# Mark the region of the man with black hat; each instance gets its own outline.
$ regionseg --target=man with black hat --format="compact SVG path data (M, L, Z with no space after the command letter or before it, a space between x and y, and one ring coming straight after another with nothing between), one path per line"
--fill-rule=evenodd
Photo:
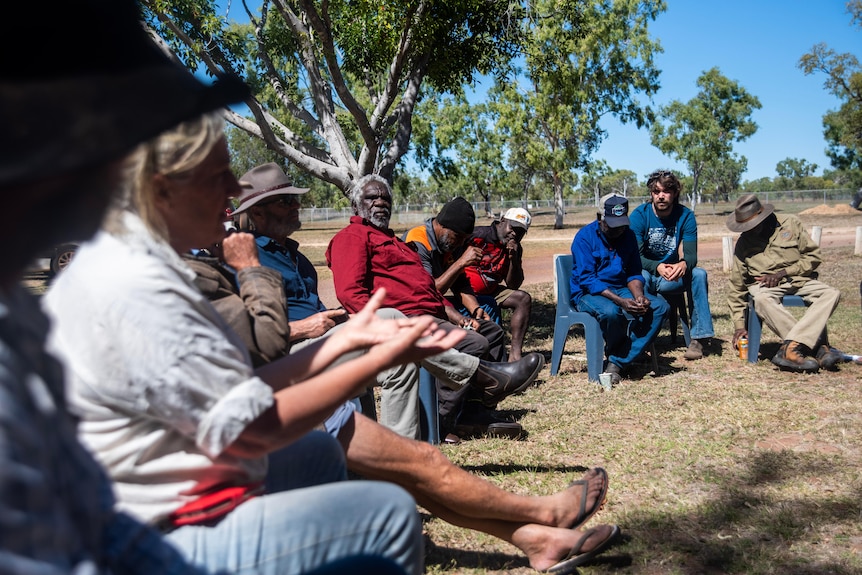
M669 310L666 300L657 294L651 299L644 296L644 281L637 240L634 234L629 228L628 199L623 196L611 193L601 197L597 220L585 226L575 235L571 248L574 263L570 281L573 305L580 311L589 313L597 318L605 338L606 365L605 372L610 374L612 384L619 383L622 374L654 340Z
M480 247L466 244L475 228L475 212L471 204L462 197L455 197L443 205L436 216L407 231L402 239L415 248L426 271L434 278L436 287L441 294L451 293L450 302L458 303L469 312L469 318L460 317L461 312L453 306L447 306L446 310L450 320L485 337L489 344L488 351L481 357L496 362L506 362L505 335L501 327L491 319L479 302L464 270L481 262L483 253ZM441 416L445 422L450 414L459 415L459 426L463 427L467 420L476 419L482 420L487 416L476 399L459 391L454 393L442 386L438 386ZM544 356L534 352L515 359L536 375L544 365ZM524 390L530 383L525 383L523 388L512 392L517 393Z
M0 186L6 207L16 214L0 230L3 265L0 274L0 498L0 563L5 573L199 573L156 531L116 508L112 486L102 468L77 439L76 420L66 410L65 384L60 362L44 349L49 325L36 300L21 285L22 272L34 256L57 241L84 240L92 236L122 179L125 158L137 145L186 120L244 99L248 90L237 80L207 86L162 54L141 25L139 7L131 0L52 2L39 13L40 47L53 58L46 67L24 42L10 34L0 36L4 64L0 73ZM4 8L7 22L23 22L33 17L33 6L14 2Z
M755 194L746 194L738 199L734 211L727 219L727 228L740 234L735 246L728 298L728 304L734 328L732 343L735 347L739 338L748 336L744 315L749 303L749 298L753 298L755 310L766 325L782 339L783 343L771 361L781 369L799 372L817 372L820 368L834 369L841 360L840 354L832 351L826 339L826 328L828 320L838 304L840 292L818 280L817 269L822 262L819 247L811 238L796 215L775 215L773 204L762 204ZM799 321L781 304L782 296L791 294L801 296L808 307Z
M510 363L495 361L488 350L501 353L503 332L494 322L463 317L442 294L414 248L397 237L389 227L392 205L391 189L386 179L374 174L361 177L351 189L350 198L355 215L348 226L334 235L325 254L332 273L337 297L349 312L361 310L374 291L382 287L386 289L387 295L384 305L394 307L409 317L426 314L434 316L441 329L449 330L467 327L466 337L449 352L423 360L423 365L437 378L440 414L450 442L460 442L459 436L486 434L517 438L524 433L519 423L498 418L492 410L503 398L526 389L536 378L543 362L532 356ZM445 234L443 242L455 246L467 236ZM450 212L454 219L461 218L463 225L463 216ZM430 359L440 362L437 366L428 364ZM484 336L492 334L493 342Z

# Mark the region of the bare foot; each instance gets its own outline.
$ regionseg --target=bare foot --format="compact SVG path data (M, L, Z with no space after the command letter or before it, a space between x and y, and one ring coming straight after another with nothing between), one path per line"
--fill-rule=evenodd
M531 567L539 571L544 571L567 558L577 544L581 545L576 555L589 554L604 547L616 532L613 525L600 525L595 527L586 539L583 538L588 531L571 529L547 527L534 524L528 524L518 529L513 535L513 543L523 551L529 560Z
M597 467L588 471L579 482L574 482L565 490L556 495L560 496L558 521L554 525L571 529L579 527L599 511L602 507L607 496L609 478L603 469ZM581 502L586 494L585 504ZM586 481L586 491L583 485Z

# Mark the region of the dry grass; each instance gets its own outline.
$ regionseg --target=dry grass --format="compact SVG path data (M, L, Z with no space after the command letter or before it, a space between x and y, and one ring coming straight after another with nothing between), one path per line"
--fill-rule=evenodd
M862 365L842 364L839 372L801 375L777 371L767 359L752 365L739 359L728 343L732 329L725 305L726 275L719 259L700 262L710 273L711 299L717 336L706 358L692 363L682 359L683 345L673 346L665 329L658 339L660 374L653 376L646 361L637 374L609 393L587 382L583 341L577 329L571 331L559 376L550 377L546 368L537 386L499 406L519 420L530 434L524 442L482 439L440 448L458 464L506 488L523 493L548 493L560 489L590 466L603 465L611 476L611 489L605 510L591 522L619 523L625 537L594 564L580 569L584 573L691 574L849 574L862 572L862 416L859 409L862 386ZM519 550L499 540L426 518L428 574L534 574ZM862 317L859 292L862 258L854 257L852 246L825 250L821 278L842 290L842 301L829 326L832 344L850 353L862 354ZM530 287L537 302L527 349L542 352L550 360L554 312L552 286L546 283ZM780 344L776 335L765 331L760 357L770 358ZM721 236L725 214L718 213L709 225ZM838 226L839 221L805 219L806 225ZM853 227L862 221L854 215L839 224Z
M724 298L727 274L721 270L721 258L700 258L710 275L711 301L717 335L707 357L694 363L683 360L683 345L673 346L665 329L658 339L660 373L653 377L646 362L635 375L609 393L587 382L583 341L577 329L571 331L559 376L550 378L547 366L535 387L502 403L500 408L518 419L530 435L523 441L479 439L440 448L456 463L510 490L527 494L549 493L561 489L591 466L605 466L612 480L606 508L592 521L620 524L623 540L581 573L672 574L758 574L849 575L862 572L862 417L860 413L862 365L842 364L839 372L802 375L779 372L766 359L753 366L739 359L728 343L731 330ZM535 574L517 548L492 537L455 527L425 515L428 574ZM853 256L852 239L842 247L825 248L821 279L842 290L842 301L829 326L832 344L848 352L862 355L862 316L859 297L862 258ZM567 215L566 230L553 230L550 214L538 214L530 233L528 255L552 264L547 254L566 252L576 228L593 218L589 210ZM541 352L550 361L554 313L552 285L547 281L529 287L536 301L526 349ZM300 241L314 263L321 264L326 243L343 223L304 229ZM724 222L729 206L702 206L698 211L702 242L727 234ZM817 215L802 217L807 226L824 225L824 238L835 229L851 230L862 223L862 215L850 214L839 218ZM777 337L765 330L761 356L770 358L778 346ZM785 208L798 213L814 204L799 204ZM323 280L329 271L319 267Z

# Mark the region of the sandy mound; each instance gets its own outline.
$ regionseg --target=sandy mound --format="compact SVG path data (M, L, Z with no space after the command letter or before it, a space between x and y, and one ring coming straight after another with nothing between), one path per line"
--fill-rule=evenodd
M858 215L862 214L862 211L857 210L848 204L838 204L834 206L829 206L825 204L823 205L814 207L800 212L800 215L839 215L843 216L850 215Z

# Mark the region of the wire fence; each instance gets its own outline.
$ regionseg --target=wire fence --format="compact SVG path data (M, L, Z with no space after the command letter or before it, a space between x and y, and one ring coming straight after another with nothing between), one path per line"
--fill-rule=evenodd
M825 204L851 203L857 191L848 187L841 189L795 190L760 192L758 195L762 202L821 202ZM483 215L488 216L499 216L509 209L516 207L525 208L532 212L553 212L555 208L553 199L539 200L502 200L483 202L471 202L478 217ZM404 225L417 224L437 214L443 203L431 204L406 204L394 206L391 221L393 225L400 224ZM305 222L321 222L346 223L353 214L350 208L313 207L300 209L301 220ZM566 198L563 203L565 210L583 208L596 205L596 199L592 197ZM630 204L636 205L650 200L648 195L629 196ZM732 204L740 194L735 194L727 199ZM690 199L684 195L682 202L688 204ZM707 200L700 203L707 204L713 203Z

